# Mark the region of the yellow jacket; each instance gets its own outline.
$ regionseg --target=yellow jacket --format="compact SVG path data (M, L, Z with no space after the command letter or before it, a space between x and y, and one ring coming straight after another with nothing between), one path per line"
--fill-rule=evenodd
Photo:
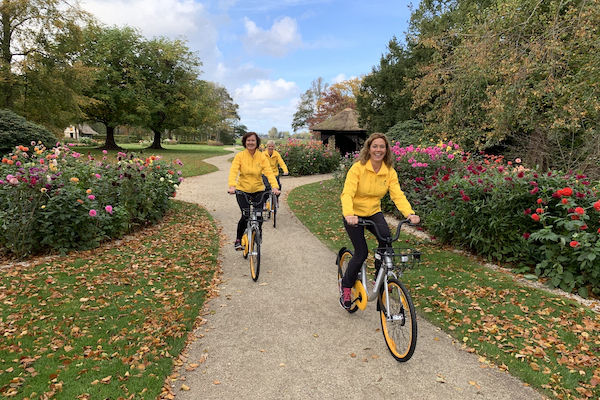
M359 162L354 163L348 172L342 193L341 198L343 216L347 216L354 215L362 217L366 217L371 216L381 211L381 198L389 191L392 200L398 209L405 217L414 213L413 209L400 188L396 171L392 168L388 168L383 162L379 172L375 173L370 160L363 165Z
M279 166L281 167L285 174L289 173L288 169L285 163L280 154L280 153L275 150L273 150L273 154L269 156L268 150L264 150L264 152L263 152L267 158L270 164L272 170L275 176L279 176Z
M272 171L268 160L262 152L257 150L253 155L246 149L235 155L231 166L228 181L228 186L233 186L237 189L249 193L253 193L265 190L265 186L262 180L262 175L265 175L273 188L279 188L278 184Z

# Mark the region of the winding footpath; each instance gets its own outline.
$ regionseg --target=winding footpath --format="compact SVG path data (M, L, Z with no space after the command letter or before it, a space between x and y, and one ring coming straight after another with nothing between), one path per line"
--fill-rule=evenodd
M335 261L336 255L311 234L291 212L286 202L287 194L295 187L329 178L327 175L282 179L283 191L280 211L275 230L270 222L265 223L259 282L250 280L248 261L232 248L239 211L234 197L226 193L231 154L206 160L220 168L217 172L184 180L178 191L176 198L202 205L210 212L226 237L220 255L223 272L218 296L206 304L203 316L207 321L195 331L196 338L185 351L186 361L180 370L181 378L173 383L177 399L415 399L487 399L491 400L528 399L542 399L541 395L507 373L479 362L478 356L462 350L460 343L419 317L417 348L413 357L408 363L397 363L389 353L383 338L375 305L370 303L365 311L349 314L339 306Z

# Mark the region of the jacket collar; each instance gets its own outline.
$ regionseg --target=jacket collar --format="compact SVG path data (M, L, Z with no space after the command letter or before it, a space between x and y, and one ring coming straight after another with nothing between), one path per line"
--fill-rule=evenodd
M380 175L387 175L388 173L388 168L387 166L383 161L380 170L375 174ZM369 159L366 164L366 169L374 173L375 173L374 169L371 163L371 160Z

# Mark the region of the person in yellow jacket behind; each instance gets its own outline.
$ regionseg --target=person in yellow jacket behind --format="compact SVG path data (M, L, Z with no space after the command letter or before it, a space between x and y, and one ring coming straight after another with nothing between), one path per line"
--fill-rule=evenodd
M242 138L242 143L245 149L237 154L234 158L231 166L228 181L228 193L234 194L236 189L246 193L255 201L259 200L262 196L265 190L265 186L262 180L262 174L266 176L271 185L273 193L277 195L280 193L279 187L266 156L261 152L257 150L261 140L255 132L248 132ZM236 250L242 250L241 241L242 236L247 224L247 219L243 214L238 222L235 244L234 245ZM250 207L244 195L237 193L236 198L241 211Z
M420 217L416 215L406 197L400 188L398 177L393 165L394 160L387 137L381 133L373 133L366 141L360 152L358 159L348 171L341 196L342 210L345 228L354 247L354 252L342 281L342 296L339 301L344 308L351 308L351 290L356 280L360 269L369 254L364 234L364 226L358 226L358 217L373 221L378 227L380 233L384 236L390 236L390 231L381 210L381 198L389 191L391 198L398 210L414 224L419 223ZM370 231L375 234L374 226L366 226ZM380 242L379 246L383 248L384 244Z
M275 150L275 144L273 140L268 140L266 150L264 152L266 156L269 161L270 165L279 186L280 192L282 188L281 185L279 168L281 167L284 176L287 176L289 173L287 166L284 161L279 152ZM263 175L263 182L268 189L270 186L267 179L265 175Z

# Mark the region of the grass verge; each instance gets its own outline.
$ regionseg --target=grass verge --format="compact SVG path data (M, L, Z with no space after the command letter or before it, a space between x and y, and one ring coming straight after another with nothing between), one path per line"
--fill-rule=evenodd
M546 395L561 399L585 399L600 398L600 316L575 302L537 289L521 286L506 274L486 268L475 258L459 254L431 243L426 243L404 234L401 239L411 246L423 250L423 262L419 268L405 273L403 280L408 286L421 316L438 326L462 343L466 351L479 354L482 367L496 367L507 371ZM333 180L299 187L290 192L288 203L298 218L331 249L336 251L343 246L352 248L342 224L339 186ZM374 238L369 234L369 248L376 247Z
M224 150L223 146L195 145L191 144L163 145L164 149L158 150L146 148L136 144L120 144L127 151L132 151L141 157L147 157L151 155L160 155L164 160L173 161L177 159L182 160L183 166L181 169L183 177L198 176L218 170L215 166L202 161L207 158L231 153L231 151ZM101 159L104 155L101 150L97 148L77 147L78 151L85 155L89 154L97 159ZM116 160L118 151L112 150L106 155L108 160Z
M209 214L197 206L180 202L175 202L162 223L139 231L125 240L113 242L108 246L55 258L50 261L33 260L26 266L16 265L0 271L0 396L19 399L53 397L71 399L137 398L156 399L173 367L173 360L182 350L202 306L212 289L213 278L217 269L219 234Z

